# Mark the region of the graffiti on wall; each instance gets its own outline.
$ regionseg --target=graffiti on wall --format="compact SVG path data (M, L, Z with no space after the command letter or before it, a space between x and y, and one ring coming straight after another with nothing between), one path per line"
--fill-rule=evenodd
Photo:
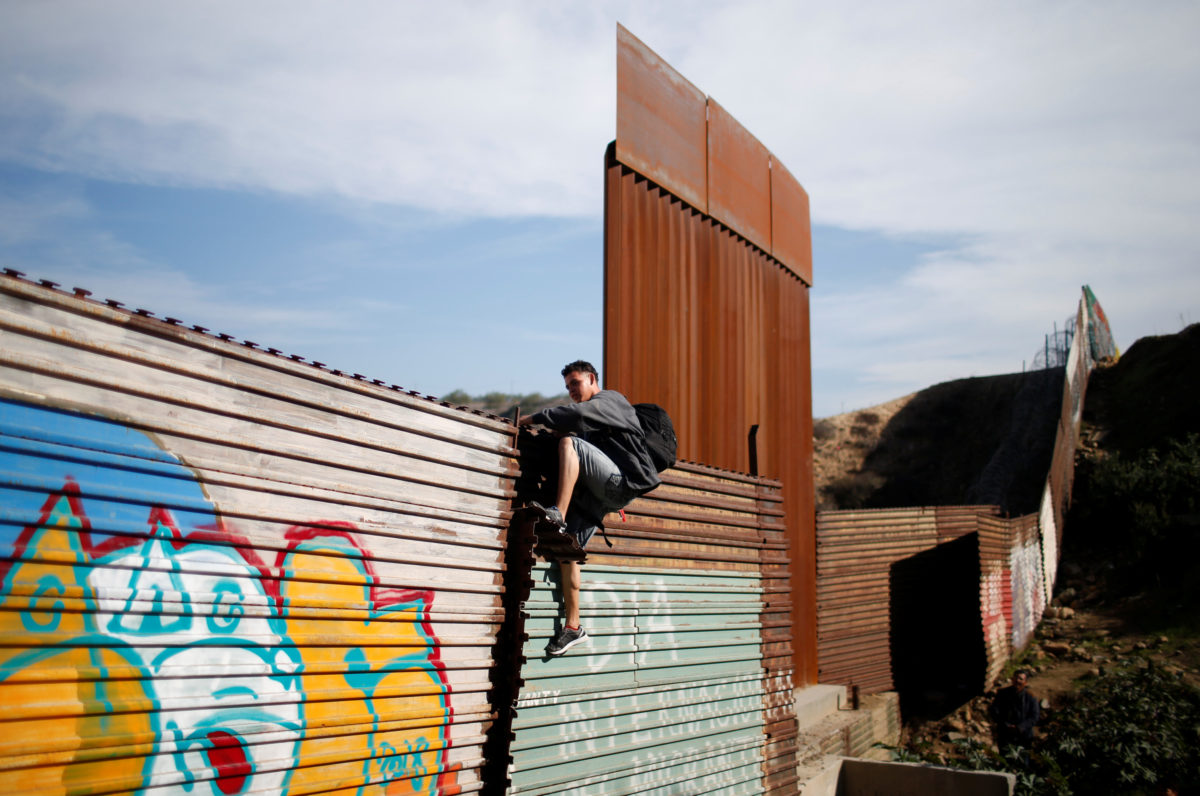
M1008 653L1010 641L1009 627L1004 608L1013 604L1011 570L1006 567L992 565L986 567L982 575L981 598L981 616L985 647L989 652L989 664L995 671L989 670L989 681L999 673L999 668Z
M294 523L273 538L248 538L218 512L194 473L144 433L111 420L0 399L0 585L0 719L6 724L0 754L21 762L0 772L3 792L71 792L98 782L121 792L161 787L187 794L307 791L340 788L359 793L434 793L452 783L446 768L450 698L437 640L428 621L433 592L382 587L352 524L332 522Z
M1010 556L1013 594L1012 643L1014 649L1023 649L1030 639L1044 612L1045 605L1042 586L1042 558L1040 546L1035 539L1018 538L1014 543Z

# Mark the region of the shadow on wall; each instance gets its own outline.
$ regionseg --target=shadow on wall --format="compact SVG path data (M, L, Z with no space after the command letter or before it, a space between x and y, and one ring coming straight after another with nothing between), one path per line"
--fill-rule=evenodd
M900 695L902 716L912 718L940 715L978 694L986 676L986 657L979 607L980 581L978 535L972 533L892 564L889 573L890 642L894 685Z

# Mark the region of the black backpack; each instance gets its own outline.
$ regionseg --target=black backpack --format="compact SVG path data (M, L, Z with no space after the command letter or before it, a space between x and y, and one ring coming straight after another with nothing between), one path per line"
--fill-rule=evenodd
M657 471L661 472L673 466L676 460L677 440L671 419L665 410L657 404L649 403L641 403L633 405L645 437L650 458Z

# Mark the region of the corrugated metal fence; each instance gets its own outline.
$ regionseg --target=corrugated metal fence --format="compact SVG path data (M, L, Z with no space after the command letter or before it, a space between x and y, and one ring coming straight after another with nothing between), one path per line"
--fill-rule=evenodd
M790 509L786 520L792 560L793 632L797 679L805 685L816 681L816 660L809 289L813 279L808 194L773 154L733 117L625 29L618 28L617 138L606 155L605 230L605 383L636 401L654 401L669 410L679 432L681 457L729 469L761 473L780 480ZM757 461L752 463L747 436L756 427Z
M941 507L819 512L817 518L817 557L819 668L821 683L856 684L867 694L896 688L899 663L898 622L908 620L907 611L896 611L926 597L927 622L936 622L938 609L932 594L921 593L925 581L902 576L910 570L927 573L944 592L941 596L950 601L949 584L962 567L978 568L978 612L973 625L936 643L955 646L968 657L976 644L983 648L980 676L983 685L993 681L1014 652L1028 644L1053 592L1061 547L1063 518L1069 505L1075 453L1087 379L1096 361L1092 343L1097 339L1112 341L1106 318L1087 287L1077 313L1075 336L1069 355L1052 460L1038 514L1006 519L996 506ZM975 560L928 558L928 568L906 565L959 538L976 545ZM1115 356L1115 350L1104 349L1102 356Z
M608 529L614 548L595 538L583 575L580 610L590 641L558 659L544 654L545 643L560 629L557 565L536 564L532 591L525 605L526 663L514 721L512 793L717 793L795 793L797 732L791 672L785 540L778 483L683 463L664 475L664 485L627 508L625 521L610 515Z
M612 551L597 538L584 573L583 606L592 644L556 660L542 654L558 615L554 571L532 559L530 527L512 518L521 458L510 423L182 324L8 276L0 276L0 618L0 791L7 793L501 793L603 793L790 793L795 789L797 733L792 686L788 552L779 483L688 463L664 474L664 485L609 522Z
M893 667L893 628L895 623L896 565L947 543L976 532L979 518L996 515L994 506L949 507L819 512L818 517L818 607L820 642L820 680L825 683L856 685L866 694L896 689ZM924 608L925 622L934 623L938 608L935 603Z
M0 792L106 793L163 789L196 792L455 792L477 790L489 705L492 648L502 616L501 555L517 470L510 427L497 419L471 414L166 321L4 277L0 283L0 460L2 508L0 617L5 641L0 657Z

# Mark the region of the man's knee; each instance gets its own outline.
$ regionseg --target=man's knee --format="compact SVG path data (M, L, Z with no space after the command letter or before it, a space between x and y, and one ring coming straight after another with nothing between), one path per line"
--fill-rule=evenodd
M559 439L558 447L560 460L567 461L578 461L578 455L575 448L572 437L566 436Z

